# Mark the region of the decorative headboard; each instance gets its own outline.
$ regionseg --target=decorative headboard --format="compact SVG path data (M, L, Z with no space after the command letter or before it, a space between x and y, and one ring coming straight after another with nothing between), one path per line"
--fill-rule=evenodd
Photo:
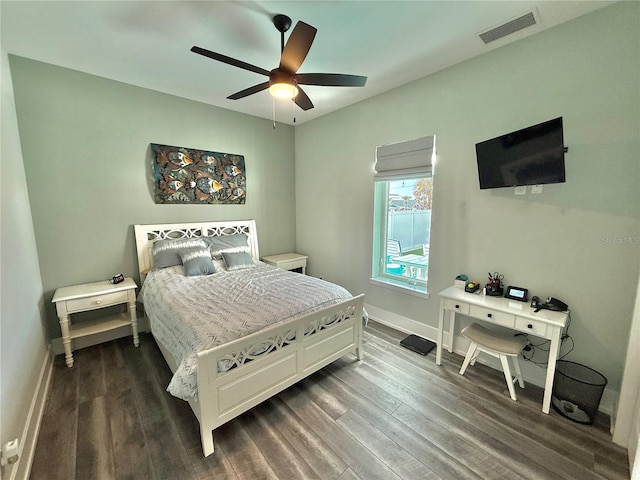
M248 241L252 256L257 262L259 258L258 240L255 220L240 220L236 221L204 222L148 225L134 225L135 237L140 278L141 283L143 283L147 273L153 267L152 248L153 244L156 240L167 239L192 238L211 236L221 236L244 233L248 236Z

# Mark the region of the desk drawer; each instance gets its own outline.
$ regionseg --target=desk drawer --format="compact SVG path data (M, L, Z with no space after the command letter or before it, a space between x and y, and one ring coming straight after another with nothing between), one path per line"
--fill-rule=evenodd
M293 260L281 262L278 262L278 267L287 270L294 270L294 269L306 267L306 259L300 259L296 260Z
M529 333L533 335L542 337L546 339L546 325L542 323L532 320L520 317L516 317L515 322L515 328L518 330Z
M66 300L66 306L68 313L79 312L96 309L118 304L127 303L128 297L128 291L121 291L71 300Z
M464 315L469 315L469 304L464 303L451 299L444 299L444 308L447 310L451 310Z
M507 313L497 312L493 310L473 305L470 308L470 316L510 328L514 328L515 322L515 316Z

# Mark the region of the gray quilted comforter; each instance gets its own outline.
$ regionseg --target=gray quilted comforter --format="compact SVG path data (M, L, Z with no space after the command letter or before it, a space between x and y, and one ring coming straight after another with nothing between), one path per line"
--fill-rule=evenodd
M197 352L217 346L257 331L265 327L315 311L352 296L348 291L339 286L316 278L287 271L261 263L257 267L203 276L184 276L182 265L151 271L147 276L141 294L154 337L170 351L179 365L167 389L172 395L185 400L192 398L197 399L197 384L196 380Z

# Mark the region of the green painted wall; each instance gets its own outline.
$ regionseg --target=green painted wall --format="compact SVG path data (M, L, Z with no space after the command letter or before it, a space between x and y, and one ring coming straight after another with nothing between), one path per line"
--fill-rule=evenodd
M24 445L23 433L28 420L35 424L35 419L29 417L31 402L38 388L42 369L48 353L44 321L43 294L30 209L22 160L13 91L7 54L3 49L0 58L1 115L0 186L0 226L1 288L0 301L0 446L16 438ZM15 469L24 467L26 448L19 463L1 468L6 479L16 474Z
M573 321L570 332L577 344L569 359L590 365L608 376L611 387L618 390L639 271L640 65L640 6L636 1L619 3L337 112L294 128L281 125L274 131L268 121L17 57L10 57L21 142L50 337L60 336L50 298L58 286L107 278L118 272L136 276L132 224L145 223L256 218L262 255L294 250L310 255L309 272L344 285L354 293L365 292L369 304L434 327L437 319L437 292L452 283L453 276L463 272L482 281L488 270L501 270L509 283L525 286L538 296L556 295L572 307ZM369 284L372 242L373 167L375 146L436 133L438 145L430 270L430 301L404 295ZM545 186L542 195L514 196L512 190L478 190L474 145L479 141L561 115L565 120L565 140L568 147L566 184ZM246 206L198 206L154 205L150 188L148 143L161 143L245 154L249 178Z
M10 56L22 150L51 339L60 336L54 309L50 302L56 287L111 278L116 273L138 277L132 225L139 223L161 223L237 219L256 219L261 255L295 250L295 205L293 127L279 124L275 130L269 121L19 57ZM244 155L247 174L247 199L245 205L158 205L153 202L149 143L173 145Z
M640 266L640 35L640 3L625 1L506 46L384 94L296 127L296 241L298 251L309 255L309 272L344 285L354 293L366 293L366 303L437 328L438 301L437 292L451 285L456 274L464 273L483 282L489 270L503 273L508 284L527 287L538 297L556 296L569 304L573 313L570 332L576 347L567 359L583 363L604 373L613 389L619 390ZM375 146L435 134L437 139L429 282L429 301L370 284L373 218L373 170ZM513 189L479 190L475 153L475 143L559 116L564 116L567 177L566 184L546 185L540 195L515 196Z

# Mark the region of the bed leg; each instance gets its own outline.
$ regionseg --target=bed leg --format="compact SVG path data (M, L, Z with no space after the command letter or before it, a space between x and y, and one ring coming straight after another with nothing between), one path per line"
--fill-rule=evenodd
M356 349L355 354L356 352L356 357L358 361L362 361L363 359L363 351L362 338L360 338L357 343Z
M203 455L206 457L214 453L214 448L213 433L211 430L207 430L201 429L201 440L203 451Z

